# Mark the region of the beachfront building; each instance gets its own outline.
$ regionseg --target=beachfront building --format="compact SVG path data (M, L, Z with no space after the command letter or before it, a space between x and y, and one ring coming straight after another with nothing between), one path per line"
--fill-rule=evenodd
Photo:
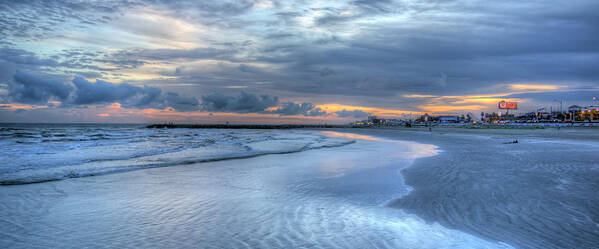
M371 123L375 123L376 119L377 121L377 116L368 116L368 122Z
M375 116L368 116L370 117L366 120L357 121L350 123L353 127L370 127L389 126L405 126L407 122L403 120L399 119L392 119L378 118Z
M577 105L573 105L568 108L568 111L567 116L569 120L574 121L590 121L599 120L599 106L592 106L594 105L582 107Z
M435 121L433 116L431 116L427 113L426 113L420 117L420 118L415 121L419 122L428 122Z
M595 121L599 120L599 106L595 106L591 105L592 106L586 106L582 111L580 115L583 121Z
M459 121L459 117L457 116L438 116L439 122L444 123L458 123Z
M577 105L573 105L569 107L568 108L568 112L575 113L580 112L584 109L583 108Z
M455 123L466 122L471 120L471 118L467 118L463 115L460 116L456 115L445 115L433 116L426 113L426 114L423 115L419 117L421 118L416 119L416 123Z

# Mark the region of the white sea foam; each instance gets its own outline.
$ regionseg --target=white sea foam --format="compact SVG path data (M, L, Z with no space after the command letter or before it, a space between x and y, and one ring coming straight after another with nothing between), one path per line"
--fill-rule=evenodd
M144 168L160 167L193 163L241 158L270 154L299 152L304 150L340 146L354 142L350 139L331 138L315 131L273 130L171 129L173 130L149 129L134 127L111 127L107 128L89 127L80 127L52 128L35 126L10 130L5 128L2 132L7 149L0 152L0 184L22 184L127 171ZM39 140L44 137L59 138L55 140ZM89 138L102 137L102 142Z

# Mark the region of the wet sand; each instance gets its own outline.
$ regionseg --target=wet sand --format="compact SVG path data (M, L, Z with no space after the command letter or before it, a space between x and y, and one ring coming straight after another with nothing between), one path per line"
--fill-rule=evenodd
M435 127L431 133L423 129L378 130L368 129L356 129L355 133L408 140L437 145L443 152L436 156L417 160L414 165L402 171L407 184L415 188L408 195L390 202L389 206L415 214L429 222L436 222L448 228L456 229L490 240L504 242L518 248L599 248L599 129L578 129L572 128L527 130L505 129L483 129L439 128ZM518 139L516 144L508 143Z

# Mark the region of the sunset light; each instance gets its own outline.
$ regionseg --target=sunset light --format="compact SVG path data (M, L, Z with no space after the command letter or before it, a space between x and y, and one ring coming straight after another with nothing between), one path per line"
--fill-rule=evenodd
M329 249L568 249L599 248L599 0L488 1L483 0L0 0L0 249L34 248Z

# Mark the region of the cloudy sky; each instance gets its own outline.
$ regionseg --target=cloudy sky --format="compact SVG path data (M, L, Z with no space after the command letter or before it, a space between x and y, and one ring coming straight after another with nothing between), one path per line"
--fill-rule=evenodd
M518 101L522 112L542 107L558 108L560 99L565 105L590 105L599 90L599 0L552 1L548 0L518 1L436 0L275 1L263 0L216 1L118 0L96 1L74 1L0 0L0 122L148 122L165 121L188 122L287 123L343 123L373 114L384 117L403 117L425 113L479 113L483 111L495 111L499 99Z

